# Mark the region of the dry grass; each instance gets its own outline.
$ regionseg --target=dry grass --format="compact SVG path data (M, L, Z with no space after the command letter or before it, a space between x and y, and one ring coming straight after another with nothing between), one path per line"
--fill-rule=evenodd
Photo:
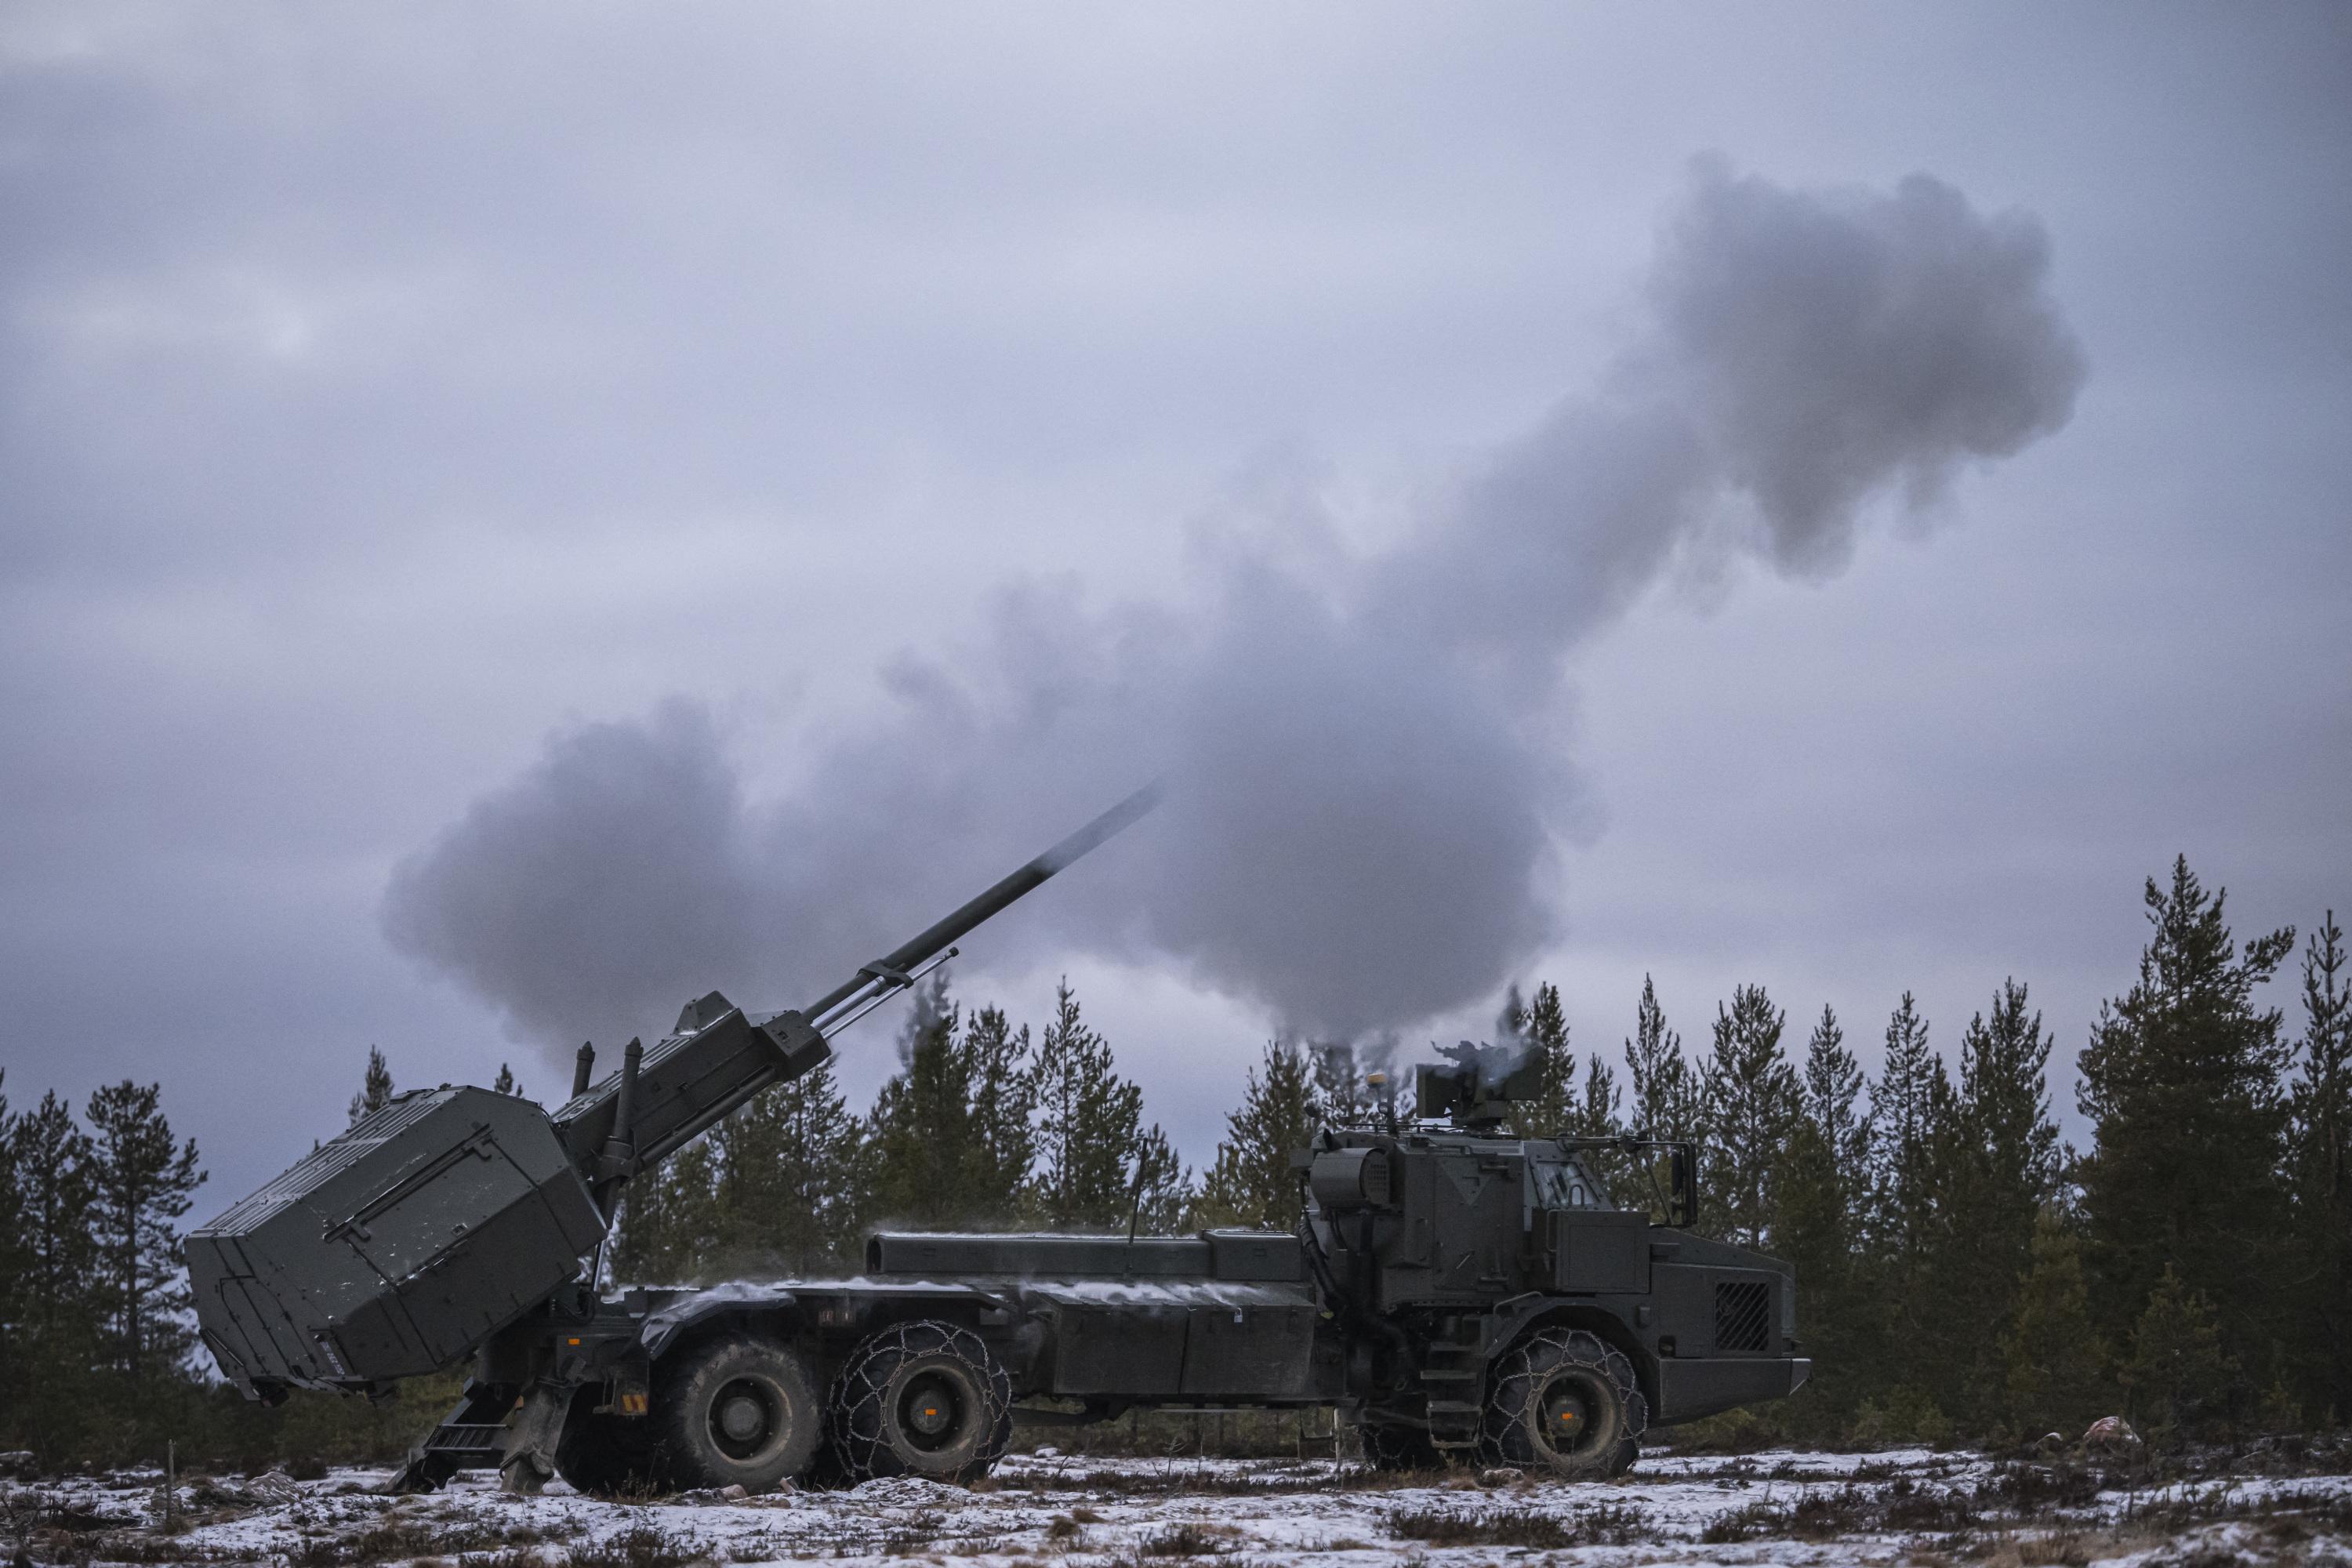
M1193 1521L1183 1521L1163 1530L1148 1534L1138 1542L1138 1555L1148 1557L1187 1557L1219 1554L1232 1550L1232 1542L1220 1532Z
M694 1540L673 1537L650 1526L641 1525L601 1542L572 1546L562 1560L563 1568L684 1568L684 1565L708 1560L709 1551Z
M1820 1542L1863 1534L1959 1534L1983 1526L1986 1515L1976 1495L1958 1489L1918 1485L1900 1476L1881 1488L1852 1483L1833 1488L1808 1488L1785 1500L1766 1497L1717 1519L1702 1532L1701 1540L1713 1544L1772 1538Z
M1633 1504L1608 1503L1594 1505L1564 1516L1528 1508L1483 1509L1442 1507L1395 1510L1387 1516L1391 1534L1437 1547L1496 1546L1549 1550L1588 1545L1624 1545L1642 1538L1644 1523L1642 1509Z

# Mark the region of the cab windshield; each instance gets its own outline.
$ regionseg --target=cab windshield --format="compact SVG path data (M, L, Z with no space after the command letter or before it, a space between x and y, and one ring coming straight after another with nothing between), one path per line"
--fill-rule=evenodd
M1527 1161L1528 1185L1528 1203L1531 1210L1552 1209L1595 1209L1608 1207L1601 1195L1599 1185L1580 1163L1565 1160L1530 1160Z

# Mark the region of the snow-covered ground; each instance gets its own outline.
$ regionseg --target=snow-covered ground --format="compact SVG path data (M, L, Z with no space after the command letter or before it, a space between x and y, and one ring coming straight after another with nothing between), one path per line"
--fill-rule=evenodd
M152 1472L1 1488L0 1556L25 1545L33 1563L278 1563L295 1568L434 1563L468 1568L642 1568L835 1559L849 1563L1105 1565L1214 1556L1237 1564L1310 1562L1334 1568L1464 1568L1472 1563L1634 1564L1913 1563L2352 1563L2352 1476L2244 1476L2133 1491L1974 1455L1911 1451L1863 1455L1772 1452L1733 1458L1653 1454L1623 1482L1577 1486L1540 1483L1508 1471L1397 1480L1330 1461L1064 1458L1049 1453L1008 1458L992 1479L969 1490L908 1479L743 1499L690 1496L633 1505L584 1499L558 1486L539 1499L503 1496L481 1475L422 1499L375 1496L383 1472L342 1471L307 1484L278 1478L182 1484L173 1522L164 1522L162 1478Z

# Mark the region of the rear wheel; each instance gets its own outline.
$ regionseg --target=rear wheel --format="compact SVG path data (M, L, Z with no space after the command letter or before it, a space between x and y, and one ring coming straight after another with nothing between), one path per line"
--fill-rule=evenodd
M1486 1447L1491 1459L1569 1479L1602 1479L1624 1473L1637 1456L1639 1436L1646 1426L1647 1403L1636 1385L1631 1363L1588 1331L1554 1329L1537 1332L1507 1353L1496 1365L1486 1424Z
M745 1335L713 1340L686 1353L664 1378L652 1419L658 1434L657 1465L665 1480L680 1489L713 1488L737 1484L759 1492L805 1472L822 1435L821 1408L803 1360L794 1351L774 1341Z
M926 1320L882 1330L860 1345L845 1364L832 1394L831 1432L835 1447L855 1479L905 1475L949 1482L966 1482L986 1474L1005 1451L1011 1437L1011 1395L1008 1373L975 1332L950 1323Z

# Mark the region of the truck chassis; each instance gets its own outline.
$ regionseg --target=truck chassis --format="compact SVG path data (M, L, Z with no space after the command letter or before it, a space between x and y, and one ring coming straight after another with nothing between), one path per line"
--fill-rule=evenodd
M1299 1159L1309 1201L1298 1233L1212 1229L1188 1237L880 1233L870 1237L858 1278L737 1282L705 1289L632 1289L510 1331L486 1352L467 1402L412 1459L409 1484L431 1487L467 1465L505 1465L511 1484L529 1487L554 1473L587 1491L773 1486L814 1475L974 1479L1005 1453L1016 1424L1065 1425L1108 1419L1135 1408L1335 1406L1357 1426L1368 1460L1389 1468L1501 1462L1566 1479L1607 1479L1631 1466L1644 1431L1794 1392L1811 1368L1795 1352L1793 1279L1786 1265L1601 1203L1601 1184L1577 1145L1444 1130L1330 1131ZM532 1445L509 1444L505 1415L538 1390L548 1417Z

